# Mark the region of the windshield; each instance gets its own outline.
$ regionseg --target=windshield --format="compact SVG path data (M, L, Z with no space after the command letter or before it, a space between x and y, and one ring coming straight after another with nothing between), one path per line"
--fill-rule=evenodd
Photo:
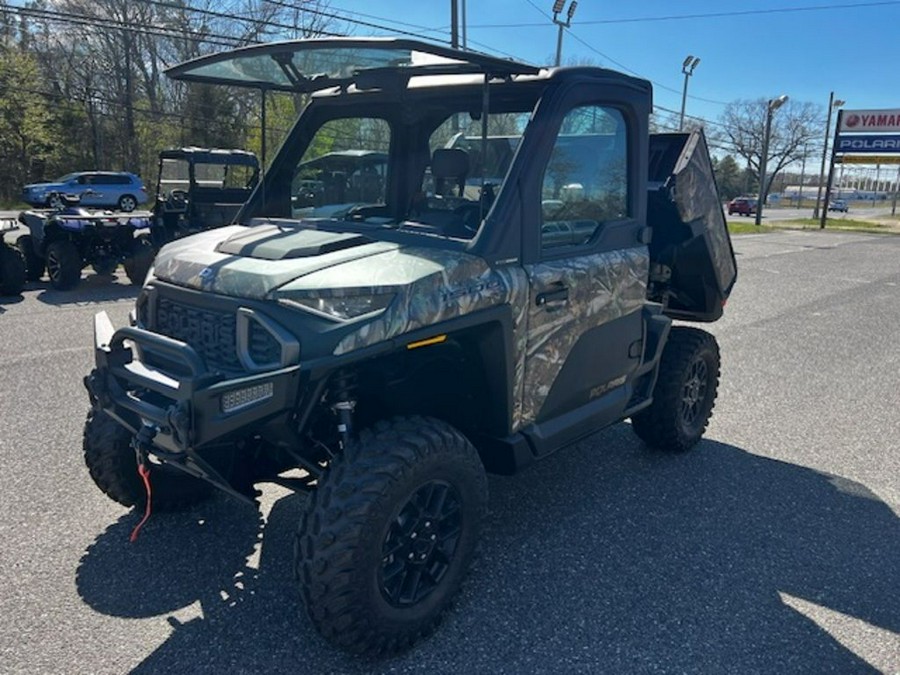
M193 168L194 187L224 190L249 190L254 186L258 173L255 166L240 164L230 164L211 162L195 162ZM177 159L167 158L162 160L160 174L160 193L169 194L174 190L188 191L191 187L190 162L185 159Z
M70 181L74 179L79 173L70 173L58 178L52 181L58 183L65 183Z
M331 119L321 124L297 161L293 162L290 183L289 215L282 210L269 214L298 220L323 219L345 223L352 222L376 228L384 227L459 239L468 239L474 236L499 193L528 120L533 102L528 100L527 110L489 114L487 122L487 138L483 142L480 110L434 113L410 127L405 127L401 138L393 129L397 126L379 117L351 117Z
M161 163L160 176L160 192L164 194L169 193L173 190L178 190L187 191L189 187L189 164L186 160L172 159L163 159Z
M294 169L291 190L291 217L296 218L345 218L362 213L364 208L371 210L385 207L388 169L388 155L391 139L390 127L384 119L359 117L332 120L321 126Z

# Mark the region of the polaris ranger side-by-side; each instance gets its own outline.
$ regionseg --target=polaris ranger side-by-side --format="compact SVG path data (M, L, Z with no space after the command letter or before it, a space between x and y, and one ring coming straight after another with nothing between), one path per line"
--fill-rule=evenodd
M736 266L703 134L649 135L652 90L648 82L599 68L546 69L405 39L321 39L248 47L187 62L169 72L178 79L310 94L310 101L234 225L183 238L161 249L136 304L132 325L115 330L103 313L95 321L96 367L86 380L92 406L83 435L86 464L99 488L121 504L148 507L142 475L152 484L152 509L172 508L201 500L214 487L252 504L255 483L270 480L308 494L295 537L294 563L300 595L314 625L328 640L352 651L383 654L405 648L435 628L470 566L487 502L486 471L509 474L626 417L639 437L652 447L683 452L700 441L714 406L721 362L715 338L700 329L672 325L674 319L707 323L718 319L736 278Z
M193 147L162 150L159 154L159 164L153 212L156 226L153 231L154 243L159 246L182 236L230 224L252 192L259 177L259 161L253 153L236 149L213 149Z

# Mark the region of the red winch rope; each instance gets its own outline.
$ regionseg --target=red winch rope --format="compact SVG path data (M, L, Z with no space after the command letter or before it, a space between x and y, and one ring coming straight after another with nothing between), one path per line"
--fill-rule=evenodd
M146 509L143 517L133 530L130 537L130 542L134 544L142 527L149 518L151 514L152 498L150 479L150 469L144 464L138 465L138 472L142 479L147 493Z

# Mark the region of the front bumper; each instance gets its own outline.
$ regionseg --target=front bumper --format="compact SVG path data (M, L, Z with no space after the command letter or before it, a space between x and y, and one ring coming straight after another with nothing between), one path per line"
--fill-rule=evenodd
M104 411L134 434L149 426L153 432L151 453L167 462L184 453L193 454L195 448L220 439L239 430L251 431L269 420L296 407L301 390L301 365L292 365L260 373L230 378L208 368L204 361L189 344L136 327L126 327L115 330L105 311L95 315L94 328L95 368L85 380L93 408ZM178 364L179 370L189 374L176 377L146 365L137 356L144 350L164 356L167 362Z

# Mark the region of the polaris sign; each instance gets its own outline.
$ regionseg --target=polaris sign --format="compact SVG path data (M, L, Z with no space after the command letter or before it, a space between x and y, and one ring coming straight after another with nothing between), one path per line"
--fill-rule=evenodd
M843 134L838 136L835 152L846 154L859 154L863 153L882 154L900 153L900 134L884 135L869 135Z
M883 110L847 110L841 111L841 119L840 132L845 133L849 132L856 133L860 132L867 133L900 133L900 109L887 109Z

